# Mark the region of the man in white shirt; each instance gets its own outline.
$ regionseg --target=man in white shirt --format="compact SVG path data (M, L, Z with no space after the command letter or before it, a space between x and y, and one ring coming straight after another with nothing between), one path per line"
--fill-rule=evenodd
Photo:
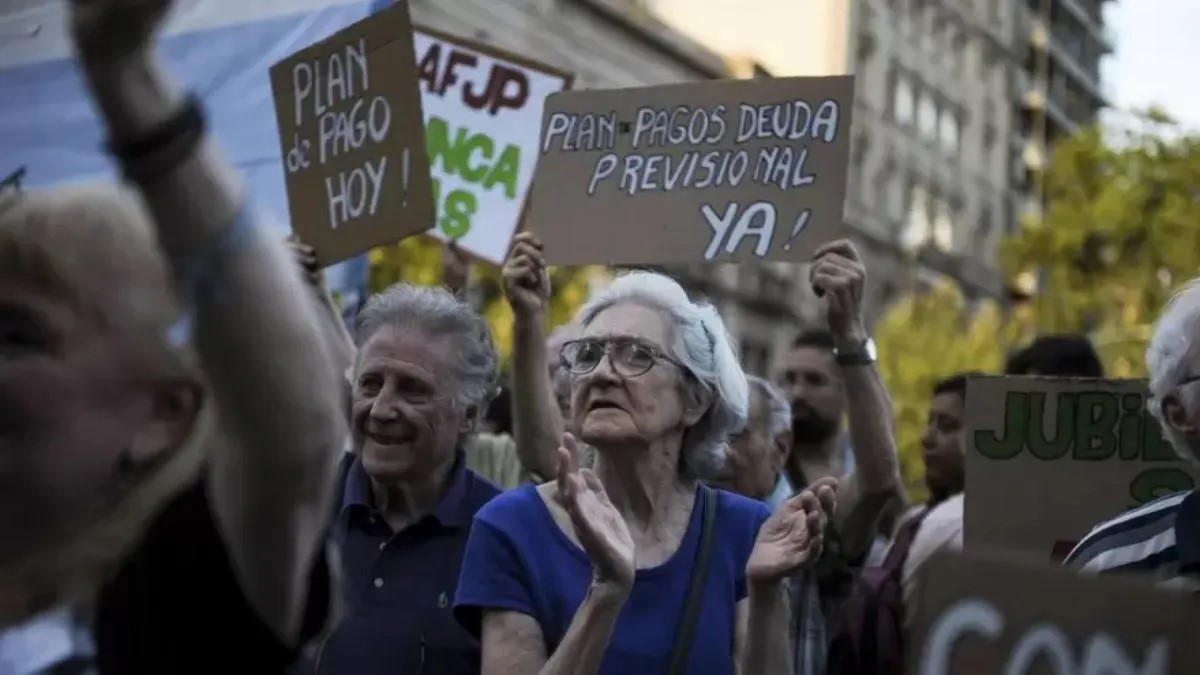
M904 561L902 577L906 606L914 590L915 580L922 564L936 551L962 549L963 500L965 453L963 434L963 422L966 381L974 373L963 373L945 379L935 385L927 419L927 427L921 439L925 469L925 481L930 493L930 499L926 504L914 507L901 517L896 529L897 535L905 528L917 528Z

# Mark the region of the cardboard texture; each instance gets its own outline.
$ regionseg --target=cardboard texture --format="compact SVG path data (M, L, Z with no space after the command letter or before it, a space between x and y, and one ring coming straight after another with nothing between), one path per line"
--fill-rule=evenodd
M325 266L353 257L377 245L393 242L428 229L433 224L434 210L408 3L398 1L386 9L296 53L272 66L270 73L283 152L290 216L294 232L316 250L319 263Z
M570 74L530 59L419 27L414 36L436 210L436 224L429 234L442 241L453 240L468 255L497 265L502 264L520 219L524 202L533 178L543 106L547 95L568 89L573 78Z
M942 553L934 556L922 567L916 599L916 613L908 635L905 672L911 675L988 675L1010 673L1037 675L1079 674L1084 675L1156 675L1200 673L1200 643L1194 639L1195 626L1200 625L1200 604L1191 596L1158 589L1131 578L1107 576L1080 576L1069 570L1042 564L1024 564L978 556Z
M541 238L550 264L640 264L807 260L817 246L837 237L842 231L854 88L853 76L703 82L631 89L572 91L550 96L542 122L540 154L529 206L529 227Z
M1200 474L1196 467L1178 457L1162 435L1158 422L1146 411L1146 383L1140 380L1099 380L989 376L970 379L966 388L964 439L966 455L964 547L969 551L982 546L1027 553L1041 560L1060 560L1096 524L1165 494L1191 488Z

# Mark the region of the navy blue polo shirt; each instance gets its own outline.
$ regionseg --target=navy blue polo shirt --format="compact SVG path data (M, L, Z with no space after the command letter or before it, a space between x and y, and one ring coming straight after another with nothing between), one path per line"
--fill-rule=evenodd
M479 643L457 623L451 611L463 555L474 514L501 491L493 484L466 468L465 458L460 451L453 466L448 488L433 512L396 533L371 506L369 480L359 459L354 458L347 474L333 536L341 549L344 608L343 618L321 650L316 671L321 675L409 674L414 675L476 675L481 671Z

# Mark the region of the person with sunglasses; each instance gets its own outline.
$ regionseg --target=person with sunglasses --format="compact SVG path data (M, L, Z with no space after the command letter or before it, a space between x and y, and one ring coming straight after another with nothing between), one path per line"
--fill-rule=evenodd
M483 671L497 675L658 673L783 675L792 672L784 578L806 568L819 556L827 514L833 510L835 480L819 481L772 513L764 503L702 485L725 465L729 435L747 422L748 385L723 322L711 304L692 302L676 281L656 273L638 272L622 276L578 312L579 337L564 343L559 356L571 379L571 428L596 451L594 468L581 468L579 441L564 433L555 482L521 487L496 497L476 514L465 552L455 602L456 618L481 640Z

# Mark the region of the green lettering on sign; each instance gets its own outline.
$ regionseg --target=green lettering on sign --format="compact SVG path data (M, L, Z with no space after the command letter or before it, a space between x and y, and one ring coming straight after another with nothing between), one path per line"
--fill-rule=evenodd
M1077 410L1075 429L1076 444L1073 458L1085 461L1100 461L1108 459L1116 453L1117 447L1116 425L1119 417L1118 402L1116 396L1108 393L1096 392L1085 392L1079 394L1076 400Z
M1136 394L1118 394L1104 391L1066 392L1055 395L1042 392L1008 391L1004 403L1004 420L1000 429L976 429L973 440L977 451L991 460L1012 460L1026 450L1035 457L1049 462L1069 457L1083 461L1103 461L1116 458L1125 461L1171 462L1178 460L1169 442L1164 439L1159 424L1144 408L1144 396ZM1053 401L1056 409L1053 419L1046 419L1047 407Z
M1144 504L1172 493L1195 488L1193 478L1182 469L1170 467L1153 467L1145 470L1138 474L1130 484L1130 495L1134 502L1134 507Z
M975 446L979 453L990 459L999 460L1007 460L1017 457L1025 445L1025 439L1027 434L1029 405L1027 392L1011 391L1006 394L1005 404L1004 435L998 438L995 430L977 430L974 436Z
M502 187L505 197L511 200L517 198L517 180L520 164L520 148L513 144L506 145L496 156L496 143L490 136L461 127L455 130L453 136L447 121L437 117L430 117L426 125L426 142L431 168L439 166L443 173L458 176L468 183L478 185L487 190L491 190L498 185Z
M471 227L471 219L478 207L477 197L468 190L458 189L448 192L444 204L441 200L441 181L436 178L432 178L433 197L440 217L437 223L438 229L447 237L451 239L457 239L467 234Z

